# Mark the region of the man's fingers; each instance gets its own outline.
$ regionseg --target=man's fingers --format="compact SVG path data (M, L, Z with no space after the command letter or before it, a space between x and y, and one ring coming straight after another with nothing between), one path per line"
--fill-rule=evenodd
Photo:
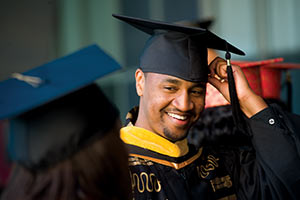
M228 82L223 81L213 77L209 77L208 80L208 82L218 90L225 98L226 99L229 101L229 95L228 86Z
M210 77L215 77L215 75L216 75L222 79L226 78L227 77L226 66L226 61L223 59L219 57L217 57L210 63L209 67L210 73Z

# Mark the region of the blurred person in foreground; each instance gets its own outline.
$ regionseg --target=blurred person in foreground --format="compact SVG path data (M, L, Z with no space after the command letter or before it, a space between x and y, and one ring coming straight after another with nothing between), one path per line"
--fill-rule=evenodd
M128 154L124 145L119 136L120 125L119 112L105 96L97 85L93 81L120 68L119 64L106 54L96 45L91 45L72 54L56 60L21 74L14 74L13 78L0 83L0 91L7 95L1 98L1 104L0 118L10 120L7 128L8 138L8 152L14 166L9 182L4 191L1 200L90 200L96 199L115 200L130 199L130 181L127 158Z
M299 117L285 112L281 108L268 104L251 89L240 67L230 64L230 52L243 55L244 53L224 40L207 30L189 27L163 22L118 15L113 16L130 24L136 28L151 35L146 44L140 59L140 64L135 74L137 93L140 97L139 107L132 109L127 116L127 126L121 129L121 138L127 145L129 149L129 165L134 198L139 199L287 199L299 199L300 168L299 137L296 132L299 128ZM206 82L217 88L232 105L234 120L234 133L242 136L248 140L237 146L216 146L204 142L198 150L188 143L187 138L190 129L198 120L205 107ZM226 61L220 58L215 58L208 66L207 59L207 48L211 48L226 51Z
M0 196L7 183L7 179L8 180L11 168L11 164L7 158L7 155L5 149L5 138L4 129L6 122L6 120L2 120L4 121L0 121Z

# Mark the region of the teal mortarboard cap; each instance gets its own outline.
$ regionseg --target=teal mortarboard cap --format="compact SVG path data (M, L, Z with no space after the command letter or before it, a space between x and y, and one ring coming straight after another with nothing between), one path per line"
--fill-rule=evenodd
M14 161L30 169L42 169L48 167L69 156L93 140L102 136L110 130L114 125L119 116L119 112L115 106L107 99L101 90L94 82L96 80L121 68L115 60L96 45L92 45L68 55L30 70L21 74L17 73L13 74L13 78L0 82L0 119L9 119L8 142L8 149L10 158Z

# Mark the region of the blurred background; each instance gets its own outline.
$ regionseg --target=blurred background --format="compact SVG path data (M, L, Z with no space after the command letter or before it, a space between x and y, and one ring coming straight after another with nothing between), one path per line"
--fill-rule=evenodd
M148 37L149 36L112 17L112 13L171 22L186 20L203 20L209 18L214 20L210 30L246 52L246 57L232 55L234 60L259 60L283 57L285 62L300 63L300 11L300 1L296 0L175 0L25 0L0 0L0 81L9 78L13 72L23 72L70 53L88 45L96 43L119 62L123 66L123 70L110 75L97 81L104 91L120 110L123 120L128 110L139 103L135 90L134 72L138 65L140 53ZM300 70L291 70L293 89L292 109L294 113L300 114ZM0 192L9 175L10 165L4 162L5 159L3 141L0 141ZM281 100L286 101L286 89L282 88ZM2 129L3 125L0 121L0 136L3 135ZM283 74L282 83L285 78Z
M201 20L212 17L214 21L210 30L245 51L247 55L243 57L233 55L233 59L242 60L258 60L283 57L285 62L300 63L300 41L298 37L300 33L300 11L300 1L294 0L191 0L184 1L180 0L25 0L0 0L0 23L1 27L0 36L0 80L6 79L14 72L22 72L77 50L90 44L96 43L112 56L123 66L123 70L98 80L100 85L108 96L113 100L120 110L123 119L130 108L138 104L138 98L135 92L134 72L138 65L139 56L144 44L149 36L112 17L113 13L172 22L184 20ZM300 70L291 70L293 85L293 112L300 114ZM282 100L286 98L283 91ZM219 54L223 56L224 52Z

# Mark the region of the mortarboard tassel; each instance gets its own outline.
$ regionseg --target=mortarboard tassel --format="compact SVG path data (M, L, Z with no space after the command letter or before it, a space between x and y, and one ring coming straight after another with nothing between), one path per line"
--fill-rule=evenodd
M292 110L292 86L291 75L288 70L287 72L286 70L286 81L285 81L287 88L287 107L289 108L287 108L290 113Z
M233 121L234 121L235 129L236 131L245 133L245 123L243 117L242 110L241 112L240 106L237 95L235 83L234 79L233 74L232 68L230 60L231 59L231 55L227 49L225 56L227 64L227 71L229 90L230 98L232 111ZM226 48L227 46L227 41L226 43Z

